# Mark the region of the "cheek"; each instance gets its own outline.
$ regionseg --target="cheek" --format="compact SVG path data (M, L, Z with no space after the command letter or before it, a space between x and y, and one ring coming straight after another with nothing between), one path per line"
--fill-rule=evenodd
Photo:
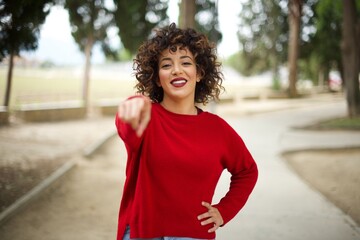
M161 87L166 78L166 73L162 72L164 71L159 71L158 78L159 76L159 78L157 82L158 86Z

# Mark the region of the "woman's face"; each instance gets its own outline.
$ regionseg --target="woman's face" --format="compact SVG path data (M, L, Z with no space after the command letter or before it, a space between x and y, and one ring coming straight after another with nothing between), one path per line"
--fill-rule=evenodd
M177 47L175 52L171 51L167 49L162 52L159 59L159 80L158 85L163 88L164 94L164 100L169 98L174 101L185 100L194 101L195 93L195 88L196 84L199 80L196 68L196 64L195 59L192 53L186 48L181 49Z

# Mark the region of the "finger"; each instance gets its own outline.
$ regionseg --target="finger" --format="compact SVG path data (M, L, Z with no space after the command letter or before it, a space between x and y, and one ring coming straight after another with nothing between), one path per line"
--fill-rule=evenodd
M202 200L201 204L208 209L208 212L206 212L198 216L199 221L200 220L202 219L211 217L210 212L211 214L212 207L210 203L203 201Z
M128 109L128 116L129 122L134 130L138 130L137 129L139 125L140 119L141 103L138 102L137 99L133 99L135 100L129 102Z
M145 97L142 99L144 100L143 104L144 102L143 112L149 113L151 108L151 102L149 98Z
M129 118L132 119L136 119L138 114L140 113L140 112L139 108L141 107L137 101L137 99L133 99L128 103L129 105Z
M205 202L200 203L209 210L207 212L202 214L198 216L198 219L201 220L201 219L211 217L210 213L213 211L213 208L209 203Z
M213 208L210 203L204 201L203 200L202 205L208 209L209 210L211 210Z
M129 115L129 104L128 102L124 102L120 104L119 107L118 112L119 110L119 116L124 122L128 122L130 118Z
M208 230L209 233L212 232L216 231L219 227L218 223L217 225L216 222L215 217L211 217L213 218L210 218L206 220L201 222L201 224L202 226L210 224L213 224L213 227Z
M136 130L136 133L139 138L142 135L146 128L148 124L149 120L145 119L147 120L143 119L139 124Z
M207 213L204 213L198 216L198 220L200 220L211 217L210 213L209 212L205 212Z
M203 226L206 225L213 223L211 224L215 224L215 222L214 218L209 218L201 222L202 227Z
M201 204L209 210L207 212L200 215L198 217L199 220L206 219L206 220L201 222L201 225L206 225L212 223L214 224L214 227L210 229L209 230L209 231L213 231L223 224L223 220L221 215L217 208L213 207L210 203L203 201Z
M214 224L214 228L213 226L212 228L208 230L209 233L214 232L219 228L218 226Z

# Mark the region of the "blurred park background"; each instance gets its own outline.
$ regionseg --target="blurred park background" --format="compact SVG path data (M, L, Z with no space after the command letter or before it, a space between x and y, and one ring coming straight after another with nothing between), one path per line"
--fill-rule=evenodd
M173 22L182 28L191 27L203 32L217 45L219 60L223 66L225 92L221 94L219 104L209 104L206 108L224 117L246 136L252 148L251 139L262 146L254 145L262 175L255 193L255 211L263 206L265 216L244 221L255 221L254 226L276 221L265 214L271 208L277 209L271 193L279 189L279 182L274 181L268 167L278 163L278 155L282 154L286 160L304 180L352 218L350 236L332 234L332 225L324 225L330 239L359 239L360 209L359 168L360 93L359 84L360 62L360 0L140 0L0 0L0 239L49 239L43 225L54 231L67 222L67 227L82 228L90 235L78 237L89 239L109 239L91 234L89 227L98 224L106 236L114 234L120 191L107 195L110 191L122 185L123 177L117 170L125 168L125 152L114 139L110 141L110 147L106 144L115 131L113 121L119 101L135 93L132 61L140 44L151 35L154 28L163 27ZM39 201L25 215L7 225L3 224L25 201L23 197L60 168L69 172L77 164L76 174L70 175L71 184L56 183L49 194L59 199L60 203L48 197ZM312 144L322 146L322 151L285 152L264 153L272 143L275 150L283 145L303 146ZM304 230L302 235L291 226L289 232L281 230L282 238L276 235L266 236L266 239L314 239L311 231ZM274 114L252 119L252 114L301 108L305 112L284 112L281 118ZM309 132L293 132L287 128L298 121L313 124L302 128ZM102 195L112 200L111 203L92 202L84 199L97 199ZM303 213L303 210L285 212L279 203L279 216L286 218L290 212ZM282 188L291 187L291 177L287 176L281 182ZM63 235L52 239L74 239L72 230ZM323 218L314 222L308 221L307 227L323 223ZM24 235L16 235L18 226L23 226ZM100 215L99 205L105 205L106 214ZM262 202L257 204L256 199L268 199L269 206ZM88 157L99 147L100 153L94 157ZM84 161L83 156L103 161ZM283 201L293 203L286 194ZM117 181L111 179L105 174L114 175ZM306 201L300 195L296 202ZM46 202L59 208L53 210ZM113 219L111 225L103 219ZM326 177L318 173L330 173ZM239 120L246 124L238 126ZM310 202L316 209L320 206ZM303 109L312 109L310 114ZM117 161L120 155L123 161ZM272 188L265 184L274 184Z
M296 98L310 94L326 92L342 92L347 101L349 117L357 117L360 111L359 77L359 1L302 0L284 1L278 0L264 1L260 0L250 1L243 0L235 3L214 0L180 1L153 0L145 1L75 1L67 0L10 1L2 0L0 4L1 29L0 61L0 85L1 113L10 115L13 111L26 108L27 104L42 103L52 103L55 107L67 102L85 108L87 112L104 101L121 99L134 92L131 61L138 47L151 33L153 28L165 26L174 21L181 27L193 27L203 32L218 45L219 60L223 63L226 74L224 84L228 86L223 98L236 98L236 94L249 95L253 97L279 97Z

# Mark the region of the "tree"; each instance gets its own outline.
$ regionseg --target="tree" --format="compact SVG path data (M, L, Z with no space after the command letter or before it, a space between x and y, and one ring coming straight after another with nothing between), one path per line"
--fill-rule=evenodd
M279 88L279 77L278 68L284 63L293 66L292 71L293 80L291 85L296 93L296 83L298 76L297 63L299 58L303 58L305 65L309 65L309 58L316 48L312 41L316 31L314 13L314 7L318 0L302 0L301 10L299 10L301 15L298 19L298 32L294 39L296 40L295 44L291 44L290 35L294 35L289 31L290 25L290 6L289 1L283 0L255 0L242 3L242 9L239 15L240 19L240 23L238 33L239 41L242 46L241 52L233 56L231 60L238 58L236 62L238 70L243 74L248 75L257 74L271 69L273 73L273 86L275 89ZM296 53L294 56L294 51L289 51L289 46L295 46ZM289 62L289 53L293 58L293 62Z
M290 30L289 34L288 55L288 67L289 75L288 79L289 83L289 87L288 91L289 97L296 97L298 93L297 92L296 84L297 80L297 63L299 52L300 30L301 17L302 13L303 0L289 0L288 7L289 11L289 15L288 19L289 23L289 30Z
M195 0L183 0L180 2L179 11L179 27L184 29L187 28L195 28L195 21L196 9L196 5Z
M161 27L166 25L169 23L168 18L166 14L168 7L167 1L155 0L113 0L116 7L115 13L115 22L119 29L119 36L124 47L132 54L136 53L137 49L145 39L147 39L151 32L154 27Z
M14 63L14 56L20 55L20 51L29 51L37 49L38 45L38 39L40 35L40 27L45 21L46 17L49 13L54 0L35 0L31 1L19 0L0 0L0 61L7 56L9 56L9 63L5 96L4 103L4 107L9 107L12 81L12 75Z
M301 41L301 52L299 56L304 67L300 70L305 73L306 77L311 79L320 86L326 85L329 78L329 72L333 69L337 69L342 73L342 67L340 46L341 34L342 5L340 1L326 0L312 0L314 1L307 0L304 4L303 17L308 19L307 24L303 23L302 32L309 33L305 40Z
M342 55L344 71L344 77L346 89L346 96L348 109L348 113L349 117L360 117L360 98L359 83L360 61L360 51L358 43L360 42L360 25L359 18L357 12L357 8L355 0L343 0L343 23L342 50Z
M241 59L237 60L243 62L240 71L246 75L256 74L265 70L272 69L273 73L273 83L274 87L278 87L278 71L280 64L286 61L287 44L288 40L287 32L288 33L287 17L287 13L282 5L286 5L284 1L270 0L256 0L243 3L240 15L241 22L239 26L238 35L239 40L242 47L242 52L238 55Z
M218 13L218 0L181 0L179 7L179 28L193 28L203 33L207 36L209 40L217 44L222 40L222 35L219 30Z
M197 29L201 32L202 32L207 36L209 40L217 44L222 41L222 35L219 29L218 12L218 0L197 0L196 3L195 27L195 29Z
M91 59L92 49L96 43L100 43L105 53L111 54L111 48L108 43L107 29L113 24L113 14L105 5L105 0L65 0L65 8L68 9L71 27L72 27L72 35L81 50L85 55L85 67L83 81L82 98L84 106L87 109L89 105L89 85L90 79Z
M342 28L341 27L341 1L323 0L318 2L318 5L316 6L317 18L318 19L316 28L317 30L315 37L316 42L316 46L315 53L318 53L319 60L321 67L323 71L323 81L325 82L328 80L329 72L335 64L343 76L342 66L342 62L340 45L342 33L341 32Z

